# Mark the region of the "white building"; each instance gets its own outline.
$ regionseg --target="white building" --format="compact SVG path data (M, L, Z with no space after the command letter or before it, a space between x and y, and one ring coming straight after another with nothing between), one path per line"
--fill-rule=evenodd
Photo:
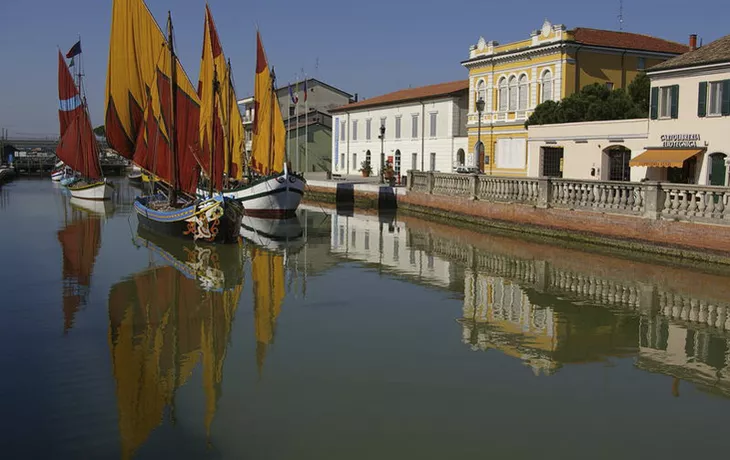
M730 34L718 40L650 68L647 72L651 80L651 100L648 147L647 152L632 160L632 166L645 166L647 179L707 185L730 185L727 175L730 150Z
M408 170L452 172L456 164L465 164L467 147L466 126L468 95L468 81L464 80L403 90L350 104L330 110L333 116L332 157L333 172L345 175L360 175L363 162L369 161L375 176L384 163L391 162L398 177L404 176ZM384 137L381 141L381 127L385 128Z

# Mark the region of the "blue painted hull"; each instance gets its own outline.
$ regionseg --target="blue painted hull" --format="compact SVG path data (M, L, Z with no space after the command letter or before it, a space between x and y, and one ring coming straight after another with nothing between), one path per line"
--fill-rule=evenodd
M167 201L163 195L149 195L135 198L134 206L140 226L158 234L173 236L199 242L228 243L233 243L238 241L242 215L242 207L233 200L219 196L206 200L197 200L188 205L171 210L157 210L154 203Z

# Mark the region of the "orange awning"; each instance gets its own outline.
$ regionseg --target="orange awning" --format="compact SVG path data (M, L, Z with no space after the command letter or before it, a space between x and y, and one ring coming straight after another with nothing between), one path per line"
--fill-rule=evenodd
M657 167L676 167L681 168L685 160L704 151L704 149L692 148L694 149L648 149L636 157L630 160L629 165L632 167L636 166Z

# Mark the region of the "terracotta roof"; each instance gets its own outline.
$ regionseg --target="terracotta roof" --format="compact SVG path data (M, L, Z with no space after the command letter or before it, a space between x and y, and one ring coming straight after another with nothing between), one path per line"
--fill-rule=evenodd
M570 31L573 35L576 42L588 45L627 49L648 51L653 52L682 54L689 50L688 45L683 44L647 35L618 31L613 31L579 27Z
M691 67L724 62L730 62L730 35L727 35L695 50L668 60L661 63L650 68L649 71Z
M384 105L390 105L403 102L426 99L431 99L456 93L469 90L469 80L460 80L451 82L444 83L401 90L394 92L338 107L330 110L330 112L339 112Z

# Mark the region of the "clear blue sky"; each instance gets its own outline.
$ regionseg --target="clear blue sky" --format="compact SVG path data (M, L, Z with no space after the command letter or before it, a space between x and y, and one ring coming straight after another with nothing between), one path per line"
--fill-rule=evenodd
M293 80L302 67L309 74L359 96L371 97L402 88L467 78L467 71L459 63L468 56L468 49L480 36L503 43L525 38L546 19L568 26L618 29L619 1L563 0L480 1L452 0L433 3L434 7L426 8L427 2L395 0L372 0L356 3L340 0L209 0L226 55L232 59L238 95L242 97L252 93L255 58L255 24L259 24L269 60L276 68L280 85ZM111 0L1 0L0 5L0 127L8 128L12 134L57 135L57 45L65 52L81 33L86 74L87 94L94 124L102 124L111 8ZM624 30L649 34L686 43L690 33L697 33L706 43L729 33L730 2L726 0L624 0ZM159 23L164 24L167 10L172 10L179 56L192 81L196 84L202 43L205 0L146 0ZM315 71L317 57L320 67Z

